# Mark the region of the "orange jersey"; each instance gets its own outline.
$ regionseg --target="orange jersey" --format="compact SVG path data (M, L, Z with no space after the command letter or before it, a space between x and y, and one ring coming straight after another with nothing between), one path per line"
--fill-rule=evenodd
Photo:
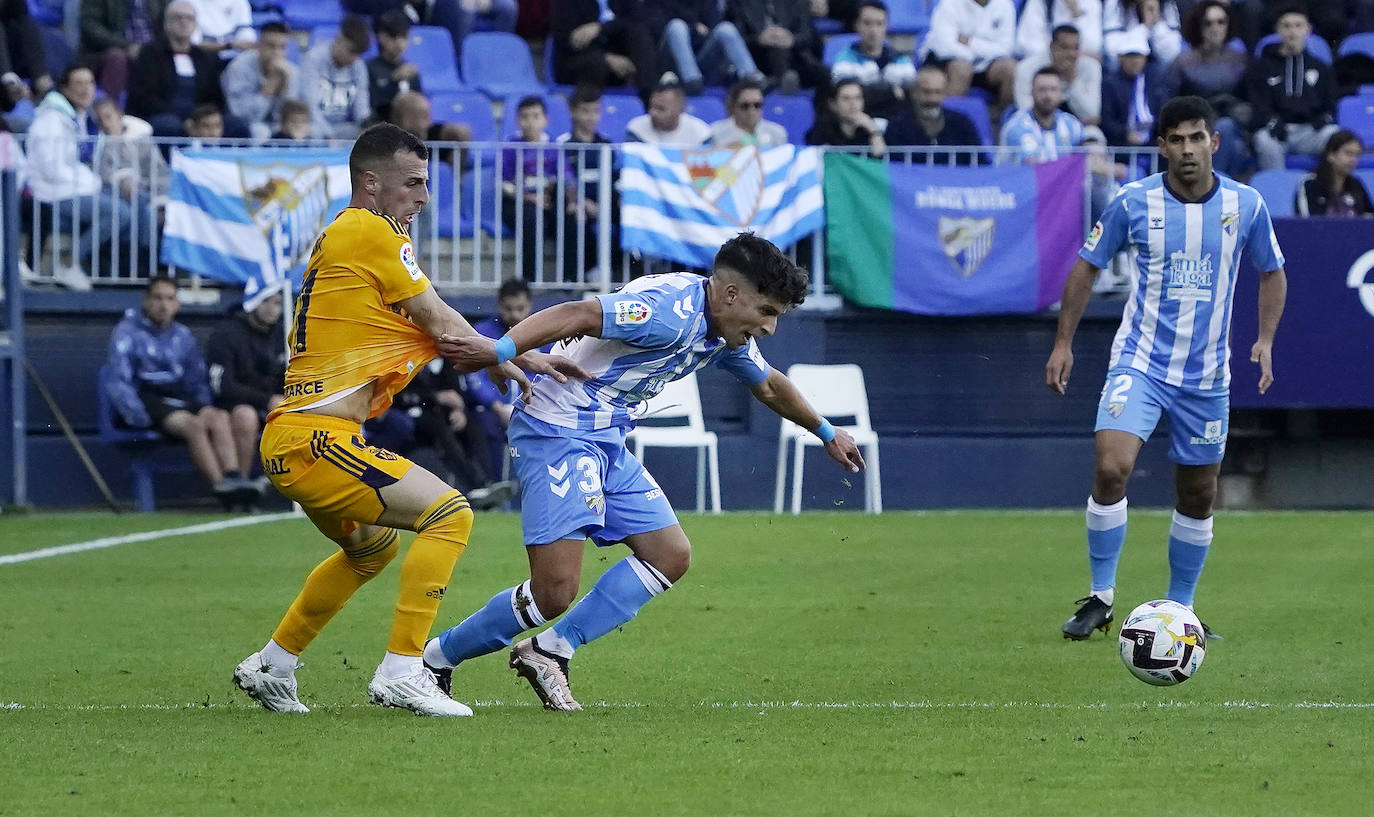
M367 209L352 207L344 209L317 239L296 301L283 401L272 411L269 420L286 411L308 410L367 383L375 383L368 417L382 413L392 403L392 399L437 352L435 341L395 305L428 289L431 283L417 265L407 229L396 220Z

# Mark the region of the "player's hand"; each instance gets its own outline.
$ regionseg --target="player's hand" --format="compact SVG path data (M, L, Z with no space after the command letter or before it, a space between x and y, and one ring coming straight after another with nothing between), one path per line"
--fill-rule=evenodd
M508 383L513 380L517 383L521 390L520 399L527 404L533 396L532 385L529 378L523 370L513 362L507 362L500 365L487 368L486 375L503 395L508 392Z
M439 355L452 364L455 369L461 373L470 373L498 365L495 343L492 339L479 335L457 337L445 334L440 336L437 343Z
M593 377L578 364L567 357L532 351L520 356L515 359L523 368L532 373L548 375L560 383L566 383L569 377L584 380L589 380Z
M1073 365L1074 359L1070 345L1056 344L1046 366L1046 384L1053 391L1061 395L1065 394Z
M824 444L824 449L830 457L846 468L848 472L856 473L866 467L862 455L852 437L843 429L837 428L833 439Z
M1272 373L1272 349L1271 344L1263 341L1256 341L1252 348L1250 358L1251 362L1259 364L1261 369L1261 373L1258 384L1258 390L1260 394L1264 394L1274 381Z

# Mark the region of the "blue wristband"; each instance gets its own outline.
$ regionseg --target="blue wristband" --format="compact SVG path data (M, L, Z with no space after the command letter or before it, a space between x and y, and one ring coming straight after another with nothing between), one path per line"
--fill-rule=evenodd
M495 342L495 349L497 356L497 361L498 365L509 361L516 356L517 352L516 343L508 336L504 336Z
M827 419L822 418L821 425L813 432L822 442L827 443L833 440L836 436L836 432L834 428Z

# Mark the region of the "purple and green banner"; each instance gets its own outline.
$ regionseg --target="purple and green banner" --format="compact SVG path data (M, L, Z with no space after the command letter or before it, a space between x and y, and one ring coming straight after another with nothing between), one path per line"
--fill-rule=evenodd
M926 315L1029 314L1056 302L1084 237L1084 157L1080 155L1038 164L976 168L891 164L861 156L833 153L826 155L824 181L829 279L843 296L856 304Z

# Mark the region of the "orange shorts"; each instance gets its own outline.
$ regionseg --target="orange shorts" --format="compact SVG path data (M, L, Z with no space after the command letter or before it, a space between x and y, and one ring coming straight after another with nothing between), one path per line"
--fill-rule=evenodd
M301 505L307 515L326 537L337 539L352 533L360 523L374 524L386 507L380 493L381 489L397 483L415 464L395 453L365 444L359 425L345 419L316 414L287 412L266 423L259 445L264 472L283 495Z

